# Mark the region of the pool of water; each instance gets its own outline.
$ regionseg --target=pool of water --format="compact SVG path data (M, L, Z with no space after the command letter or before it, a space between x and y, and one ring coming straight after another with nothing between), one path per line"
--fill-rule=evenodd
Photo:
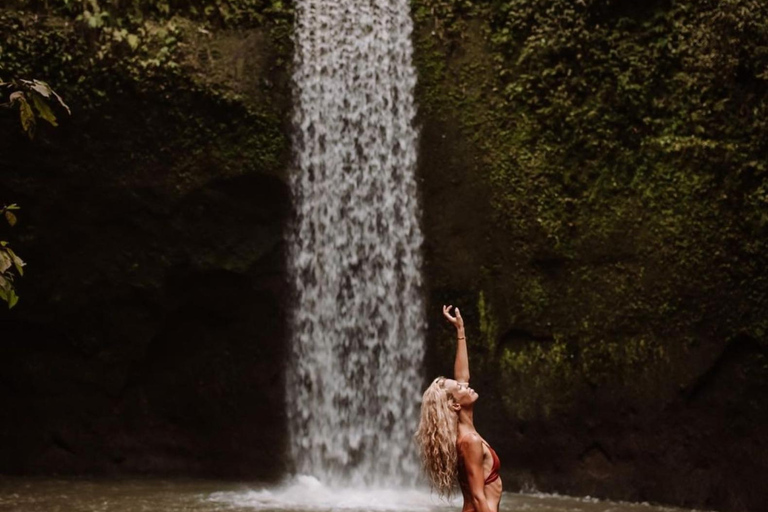
M462 504L457 500L447 502L424 490L402 489L342 489L326 487L312 477L298 477L281 485L269 487L254 484L204 480L176 479L77 479L0 477L0 512L216 512L221 511L326 512L376 512L380 511L405 512L459 512ZM642 504L610 502L587 498L575 498L549 495L504 493L499 512L527 511L538 512L683 512L685 510Z

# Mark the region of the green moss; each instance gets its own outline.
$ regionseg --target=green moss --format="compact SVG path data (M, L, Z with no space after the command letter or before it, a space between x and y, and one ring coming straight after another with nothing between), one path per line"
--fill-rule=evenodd
M767 139L768 98L760 93L768 76L768 19L757 0L711 1L696 3L657 1L634 5L626 2L549 0L507 0L488 3L442 0L418 0L413 3L420 110L425 117L461 126L461 134L476 150L471 176L489 187L493 217L482 221L486 245L472 248L486 269L471 292L483 293L480 310L495 311L503 364L499 370L489 361L487 371L503 373L509 410L536 411L521 404L519 394L533 393L548 412L572 405L570 389L617 386L617 393L635 397L671 394L694 375L686 369L692 352L703 346L719 346L744 333L768 346L763 314L768 304L768 283L759 268L766 266L768 223ZM556 337L553 346L514 346L503 340L511 330Z
M175 184L186 190L203 176L190 180L190 170L201 165L217 169L212 175L231 175L256 170L284 176L290 147L285 128L290 103L289 70L285 67L291 56L290 29L293 11L279 2L215 2L191 5L176 10L171 18L161 2L134 3L130 10L123 5L88 3L84 8L72 9L60 2L44 3L29 1L16 4L31 11L0 9L0 23L10 28L0 39L0 58L3 62L3 76L42 78L55 86L73 108L72 129L97 130L84 136L94 140L106 132L122 132L119 153L130 155L125 164L147 167L174 167L167 180L170 187L175 177L183 177ZM83 12L109 13L100 24L89 23ZM230 8L239 15L224 19L220 14ZM246 53L247 61L234 62L235 55ZM137 108L144 120L136 119ZM134 121L147 126L138 129Z
M656 391L664 385L663 376L669 369L670 362L665 346L642 337L626 337L620 341L609 341L595 340L588 344L568 343L560 336L556 336L553 342L532 342L520 348L505 348L501 358L501 382L505 389L515 391L502 393L503 403L509 415L523 419L542 417L578 408L592 390L598 388L608 392L616 391L615 400L642 402L645 394L652 390Z
M479 330L485 345L490 353L494 353L496 349L498 337L498 324L490 305L486 301L484 292L479 292L477 308L479 316Z

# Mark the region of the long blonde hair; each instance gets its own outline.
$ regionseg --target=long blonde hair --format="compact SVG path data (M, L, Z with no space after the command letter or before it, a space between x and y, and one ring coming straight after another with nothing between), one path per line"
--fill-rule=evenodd
M458 424L458 416L451 406L454 402L454 398L444 387L445 377L437 377L423 394L419 427L415 437L420 447L420 452L423 466L432 485L438 492L440 496L450 497L456 489L457 481L457 453L456 444Z

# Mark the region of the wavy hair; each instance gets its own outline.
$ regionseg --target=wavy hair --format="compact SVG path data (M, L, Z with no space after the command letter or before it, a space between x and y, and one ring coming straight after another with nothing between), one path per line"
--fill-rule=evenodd
M421 415L418 430L415 436L420 448L420 453L423 466L433 488L437 490L439 495L443 497L450 497L455 491L457 484L457 450L456 446L458 423L457 413L450 407L454 402L453 396L445 389L445 377L438 377L431 384L424 393L421 406Z

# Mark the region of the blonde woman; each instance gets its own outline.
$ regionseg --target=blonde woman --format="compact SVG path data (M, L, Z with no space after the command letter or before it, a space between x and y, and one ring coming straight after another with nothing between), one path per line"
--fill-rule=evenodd
M454 311L455 316L450 313L452 306L443 306L443 316L457 328L457 348L454 369L454 379L439 377L435 379L423 395L420 424L416 436L420 446L423 464L432 485L441 496L451 496L458 480L464 499L462 512L497 512L502 492L502 483L498 473L500 464L499 459L495 452L478 433L473 424L473 407L479 396L469 385L469 369L467 349L463 320L457 307Z

